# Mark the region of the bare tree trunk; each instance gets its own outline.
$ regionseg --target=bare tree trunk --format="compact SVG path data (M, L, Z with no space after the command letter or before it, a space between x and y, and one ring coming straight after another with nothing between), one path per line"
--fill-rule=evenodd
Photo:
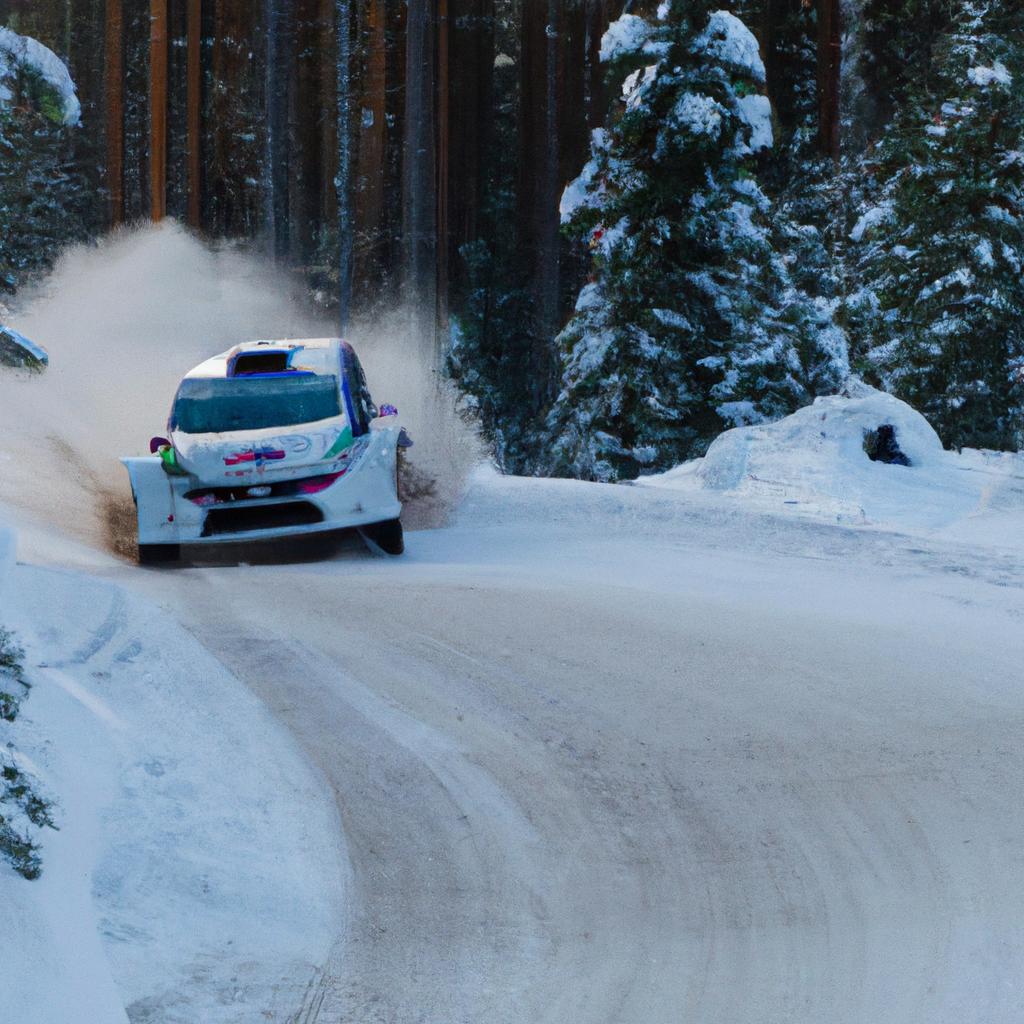
M372 286L379 281L384 207L385 159L387 131L386 115L387 53L385 0L367 0L365 35L366 56L362 95L362 118L360 127L358 161L358 203L355 210L357 242L355 279L357 292L368 294Z
M600 59L600 47L602 38L610 23L609 0L587 0L586 25L587 40L586 47L586 79L587 117L588 127L591 131L604 125L606 113L606 102L604 80L605 68Z
M335 180L338 208L338 220L339 324L340 336L344 336L348 330L351 311L352 283L352 238L353 226L351 214L351 133L350 112L351 90L351 0L335 0L337 52L336 56L337 132L337 166Z
M435 62L431 14L434 0L408 0L406 34L405 133L403 176L403 199L405 250L405 283L409 301L419 316L432 318L436 308L437 206L435 187L436 157L434 128L436 115Z
M291 250L289 189L292 148L290 115L294 90L294 35L293 0L265 0L266 44L264 83L267 121L263 159L264 229L271 254L277 259L287 258Z
M166 214L167 134L168 86L168 9L167 0L151 0L150 55L150 165L151 219L158 223Z
M187 189L187 221L192 228L199 228L201 224L202 149L201 140L202 98L202 0L188 0L187 23Z
M818 71L819 143L822 153L837 163L840 158L840 100L842 55L841 44L841 0L818 0Z
M449 176L450 132L450 47L449 0L437 0L437 126L435 195L437 204L436 219L436 246L435 250L436 270L436 315L438 325L443 329L447 328L450 243L448 190Z
M109 219L112 227L116 227L124 222L124 31L122 0L106 0L105 48L106 138L107 185L109 190Z
M492 132L495 46L494 0L452 0L450 11L450 92L453 100L450 117L449 232L449 264L454 270L459 267L458 253L462 245L477 240L479 220L486 189L485 171Z
M564 77L559 66L565 28L558 0L523 0L522 31L519 174L517 196L518 246L526 257L534 310L530 363L531 399L535 410L542 408L548 398L551 370L550 343L558 329L560 281L560 251L559 216L561 153L559 108Z

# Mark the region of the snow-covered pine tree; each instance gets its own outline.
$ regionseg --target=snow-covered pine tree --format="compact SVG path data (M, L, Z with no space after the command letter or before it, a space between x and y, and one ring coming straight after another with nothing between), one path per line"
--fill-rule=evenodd
M878 202L862 214L852 234L860 249L861 289L850 302L850 323L856 359L863 373L916 407L929 418L947 445L1019 449L1024 439L1024 149L1024 13L1014 4L985 0L972 0L938 48L932 75L934 90L918 96L914 107L896 118L878 152L878 175L883 184Z
M780 417L834 387L846 370L843 337L793 285L785 261L772 244L771 207L754 174L755 153L772 145L771 109L761 90L766 76L755 38L736 16L707 4L676 0L660 4L656 21L628 14L612 25L603 42L603 56L620 68L634 67L623 85L623 103L609 130L595 131L590 162L563 198L563 213L572 230L591 239L594 271L560 340L564 356L563 390L548 418L549 446L542 468L554 473L601 480L628 478L700 455L724 428Z
M67 69L54 53L34 39L0 27L0 289L12 290L27 275L48 265L65 243L87 237L88 198L84 181L71 165L68 134L79 121L80 105Z

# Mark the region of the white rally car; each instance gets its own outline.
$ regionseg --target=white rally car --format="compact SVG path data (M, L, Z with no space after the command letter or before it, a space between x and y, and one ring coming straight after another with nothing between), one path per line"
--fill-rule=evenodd
M397 555L404 550L397 482L397 451L410 443L392 406L374 407L356 354L346 342L332 339L245 343L203 363L184 376L174 401L167 438L153 438L150 457L122 459L129 473L138 515L139 559L144 563L176 560L182 545L234 542L287 537L355 527L386 552Z

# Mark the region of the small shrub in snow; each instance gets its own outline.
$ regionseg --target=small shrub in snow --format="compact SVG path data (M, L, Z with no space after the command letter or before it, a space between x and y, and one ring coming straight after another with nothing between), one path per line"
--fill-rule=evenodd
M13 721L17 715L21 700L28 687L24 674L23 665L24 651L15 641L11 633L0 626L0 719L9 722Z
M44 827L55 828L50 801L39 795L33 779L9 756L0 755L0 858L4 859L24 878L31 880L39 877L42 867L38 844L34 838L35 833ZM9 723L16 719L22 700L29 687L24 672L23 663L24 653L9 631L0 627L0 720Z

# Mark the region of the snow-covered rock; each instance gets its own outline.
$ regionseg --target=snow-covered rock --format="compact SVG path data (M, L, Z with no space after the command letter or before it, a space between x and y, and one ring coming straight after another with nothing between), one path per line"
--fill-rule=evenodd
M953 527L972 516L1010 512L1019 517L1024 510L1024 454L966 450L959 453L946 451L928 421L907 404L852 378L839 395L822 398L781 421L728 430L713 442L705 456L660 475L640 479L641 485L686 491L721 492L757 505L848 523L878 525L903 530ZM884 426L892 426L897 446L910 462L909 466L872 461L865 448L866 436Z
M19 67L28 67L37 72L44 81L54 89L61 101L64 123L69 126L78 124L81 116L81 107L73 81L66 65L54 52L34 38L21 35L7 28L0 28L0 103L11 100L13 94L6 80L15 74Z

